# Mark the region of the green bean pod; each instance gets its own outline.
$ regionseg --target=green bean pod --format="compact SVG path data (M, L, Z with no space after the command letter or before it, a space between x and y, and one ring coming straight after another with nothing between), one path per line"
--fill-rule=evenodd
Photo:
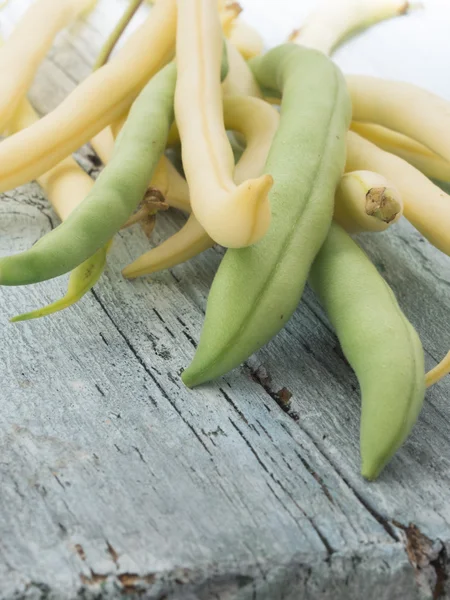
M420 412L423 403L425 390L424 355L421 342L415 330L402 312L392 291L367 256L341 227L334 223L311 269L310 282L324 307L339 339L343 352L356 374L361 388L362 404L360 441L361 449L362 475L369 480L375 479L407 438Z
M196 355L182 376L184 383L191 387L220 376L237 366L272 338L284 325L299 303L311 264L326 236L332 218L335 188L343 172L345 160L346 134L350 122L351 108L345 82L340 71L323 53L286 43L270 51L264 56L253 59L250 63L260 86L282 93L281 120L266 163L265 172L273 176L274 185L269 195L273 220L268 232L261 241L247 248L228 250L218 270L209 295L204 325Z
M100 248L93 256L89 258L72 271L69 278L68 287L67 291L64 297L46 306L27 313L16 316L10 319L11 323L35 319L51 315L72 306L82 298L89 291L90 291L100 278L106 265L106 261L107 253L112 242Z
M72 270L90 257L109 241L127 220L143 198L156 166L164 150L169 130L174 118L173 102L176 79L176 68L174 64L169 64L151 79L133 104L126 122L117 140L110 163L105 167L88 196L70 215L63 223L43 237L29 250L0 260L0 285L21 285L34 283L56 277Z

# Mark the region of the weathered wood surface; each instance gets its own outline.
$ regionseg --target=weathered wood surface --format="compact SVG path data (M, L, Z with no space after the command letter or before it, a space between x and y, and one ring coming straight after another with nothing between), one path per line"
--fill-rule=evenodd
M117 237L102 281L78 305L53 317L12 326L7 318L62 296L67 277L34 286L0 289L0 324L2 344L0 355L0 596L1 600L141 597L150 599L291 600L398 600L449 597L450 503L450 380L442 382L429 391L424 411L410 439L377 483L368 484L360 478L358 445L359 401L356 381L344 359L326 318L310 291L284 331L244 366L216 383L192 392L183 388L178 375L190 359L199 336L207 292L221 255L216 249L169 272L131 283L123 280L119 270L148 247L148 242L136 226ZM406 223L389 234L361 237L361 242L397 293L400 302L422 336L430 367L447 351L450 339L450 262L433 249ZM88 21L61 35L31 90L33 103L43 113L52 109L88 71L96 51L122 3L104 0ZM38 185L32 183L0 197L0 250L2 255L25 249L58 223ZM417 28L417 15L379 27L342 50L342 63L362 44L370 61L370 35L379 40L383 30L403 34L402 57L408 44L408 27ZM183 219L174 213L160 217L153 244L175 231ZM15 0L0 15L2 34L7 32L29 0ZM428 39L435 38L433 27L449 13L427 13ZM375 72L388 74L394 59L394 52L379 60ZM78 158L95 175L92 152L85 148ZM284 412L278 403L292 393L290 412ZM272 11L268 7L258 15L262 29ZM255 3L243 2L253 15ZM428 54L424 43L416 52Z

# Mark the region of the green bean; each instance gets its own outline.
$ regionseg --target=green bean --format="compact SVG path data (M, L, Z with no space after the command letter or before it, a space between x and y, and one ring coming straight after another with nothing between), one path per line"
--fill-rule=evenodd
M322 303L336 332L345 355L356 374L360 385L362 398L361 430L360 441L361 447L362 475L369 480L375 479L409 435L422 407L425 392L424 355L420 340L416 332L401 310L393 293L366 255L339 225L333 224L326 240L313 264L310 275L310 282Z
M112 159L99 176L92 190L86 198L69 216L63 223L46 235L27 251L0 260L0 285L24 285L57 277L75 268L106 244L128 219L144 196L154 170L164 150L170 126L173 120L173 106L176 75L176 67L171 63L153 77L141 93L133 105L127 120L116 142Z
M88 291L90 291L100 278L106 265L106 257L112 243L112 241L110 241L93 255L83 262L72 271L69 278L67 292L63 297L43 307L30 312L19 315L10 319L12 323L39 318L45 317L66 309L78 302ZM131 0L124 14L115 28L102 47L93 68L95 70L103 66L107 61L112 51L132 17L142 3L142 0ZM72 187L73 194L75 192L73 185ZM83 187L79 189L83 193ZM80 202L84 199L80 197ZM63 189L60 193L64 193Z
M10 319L12 323L39 318L53 314L63 310L71 306L77 302L97 283L103 272L106 264L106 258L111 242L105 246L101 247L95 254L82 263L71 272L68 284L67 292L64 297L46 306L27 313L19 315Z
M266 236L258 243L247 248L228 250L215 277L208 300L205 321L198 348L192 363L182 374L185 385L194 386L217 377L237 366L268 341L282 328L297 306L300 300L311 264L325 238L331 222L335 189L344 169L346 136L352 114L345 82L338 68L322 53L287 43L270 51L265 56L253 59L250 64L260 85L282 91L281 118L265 167L265 172L273 176L274 184L269 196L272 214L272 223Z

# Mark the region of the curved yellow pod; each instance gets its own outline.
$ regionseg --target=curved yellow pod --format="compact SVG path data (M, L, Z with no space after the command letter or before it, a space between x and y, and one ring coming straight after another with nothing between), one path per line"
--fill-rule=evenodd
M231 95L252 96L262 98L262 94L258 84L251 70L243 57L234 45L227 41L227 47L229 70L227 76L222 84L222 88L224 95Z
M334 220L340 224L348 233L354 233L366 231L378 232L383 231L398 221L403 213L403 202L399 191L383 176L368 170L362 170L345 173L342 177L335 194Z
M0 50L1 93L0 98L0 131L4 128L25 96L32 82L40 64L49 50L57 33L82 13L92 7L96 0L45 0L36 0L26 12Z
M0 192L19 186L43 174L80 147L126 111L150 78L170 60L174 51L176 20L176 0L158 0L147 19L140 28L133 33L111 62L91 74L53 111L28 128L0 142Z
M370 27L380 21L404 14L414 5L410 2L403 0L324 0L307 18L302 26L292 34L290 40L301 45L320 50L328 55L343 41L352 34L359 30Z
M387 153L353 132L349 132L347 139L347 156L346 171L363 170L373 170L387 178L399 191L404 201L404 215L428 240L445 254L450 255L450 198L439 188L420 172L408 163L395 155Z
M227 129L237 131L246 138L246 148L234 171L234 178L236 183L240 183L248 178L257 176L263 171L272 141L279 124L279 113L270 105L262 100L248 97L225 97L224 102L224 118ZM213 246L214 242L199 223L195 216L191 215L186 223L179 231L164 242L143 255L124 269L123 276L133 278L165 269L186 261Z
M450 163L450 102L430 92L412 84L398 81L390 81L370 76L348 75L346 79L352 101L353 113L353 120L374 123L378 124L403 134L424 145Z
M249 246L263 237L270 225L270 209L268 193L273 183L271 175L264 175L257 179L248 180L237 187L233 180L234 161L232 150L226 135L223 119L223 107L220 71L223 48L222 32L217 5L209 0L183 0L178 2L177 55L178 77L175 98L175 113L182 143L183 164L191 195L192 209L196 217L213 240L227 247L238 247Z
M229 37L230 42L236 47L245 60L248 60L261 54L264 49L264 43L262 38L258 31L240 19L237 19L233 24Z
M439 381L444 377L450 374L450 351L440 362L439 364L427 373L425 379L426 387L430 387Z
M104 165L108 163L111 159L114 148L115 139L112 130L109 126L103 129L90 140L90 144Z
M423 173L428 177L444 181L450 181L450 162L448 162L422 144L402 134L375 123L362 122L352 121L351 130L383 149L404 159Z
M93 180L77 163L71 156L66 158L51 169L37 178L37 180L45 192L50 203L58 216L61 220L65 220L68 216L84 199L91 190L94 184ZM24 129L39 121L39 116L27 100L23 99L10 124L11 134Z

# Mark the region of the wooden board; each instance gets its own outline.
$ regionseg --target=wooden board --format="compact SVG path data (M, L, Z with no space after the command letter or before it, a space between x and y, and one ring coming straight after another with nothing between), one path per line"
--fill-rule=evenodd
M376 483L369 484L359 477L359 395L355 378L344 359L330 325L310 290L293 318L276 339L243 366L218 382L192 392L182 386L179 375L192 356L199 337L208 290L222 253L215 249L171 271L130 283L121 278L121 269L150 245L137 226L117 236L104 275L96 288L74 307L50 318L11 326L7 318L55 300L64 293L67 277L28 287L0 288L0 405L0 596L1 600L141 597L146 599L223 600L413 600L449 597L450 503L450 379L429 390L425 407L411 438ZM401 223L394 232L359 239L397 294L401 304L423 338L429 368L446 353L450 339L450 261L431 248L412 227ZM98 48L124 4L118 0L103 0L90 18L60 35L34 83L30 99L41 113L49 112L88 72ZM4 255L27 248L58 223L38 185L33 182L0 197L0 253ZM151 243L156 244L179 228L183 218L175 213L162 215ZM29 2L16 0L0 13L1 33L7 33ZM88 172L97 173L91 149L85 147L77 157ZM397 25L404 33L415 20L412 15ZM279 405L292 393L289 411ZM243 2L252 14L255 4Z

